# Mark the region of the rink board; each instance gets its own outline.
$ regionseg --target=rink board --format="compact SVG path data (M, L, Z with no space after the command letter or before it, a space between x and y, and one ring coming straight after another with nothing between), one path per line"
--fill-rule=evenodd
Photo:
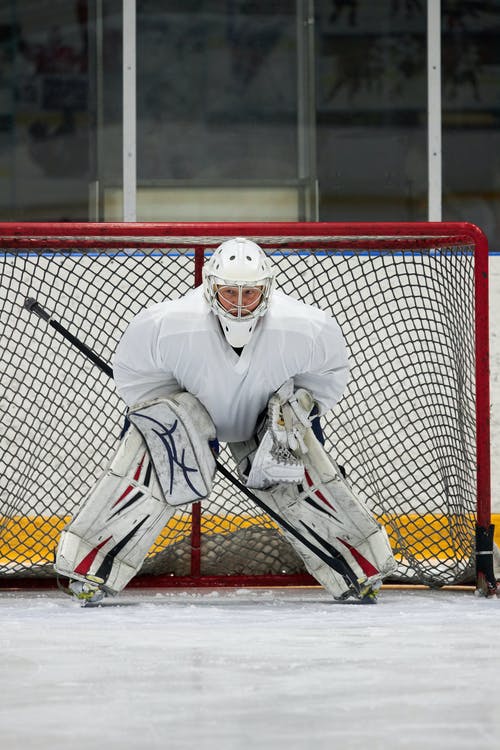
M0 564L14 573L33 566L45 566L53 561L56 547L61 531L71 521L70 516L65 517L37 515L38 516L20 516L7 520L0 549ZM393 518L378 518L385 525L393 548L397 549L397 539L399 535L406 540L421 559L434 559L445 561L449 555L443 551L441 543L443 534L450 533L454 522L453 518L440 514L432 514L420 515L415 513ZM222 516L211 513L201 513L201 533L205 538L217 535L229 535L254 526L277 526L262 515L239 515L229 514ZM180 541L189 537L191 533L191 514L185 513L173 517L159 536L152 549L157 554ZM500 547L500 514L494 514L491 521L495 526L495 543ZM461 516L456 522L474 524L474 518L465 519ZM455 556L460 556L460 551L455 551ZM24 547L22 541L27 540ZM464 554L469 555L467 549Z

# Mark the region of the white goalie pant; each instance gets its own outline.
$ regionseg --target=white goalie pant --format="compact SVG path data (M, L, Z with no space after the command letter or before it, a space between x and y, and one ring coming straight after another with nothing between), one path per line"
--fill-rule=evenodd
M134 407L128 414L131 424L110 464L84 501L80 510L62 533L56 553L55 570L61 576L94 583L111 595L121 591L140 568L148 551L178 506L202 499L209 495L215 471L215 460L208 443L215 438L215 428L207 412L193 395L184 392Z
M372 588L376 590L384 579L395 570L396 565L386 531L373 517L365 506L354 494L342 476L336 463L327 453L309 428L303 436L308 452L300 455L304 465L304 483L281 483L265 490L252 489L253 493L284 520L279 528L302 559L309 573L330 593L336 598L354 597L361 598ZM239 466L243 465L249 453L249 443L239 443L230 445L234 458ZM302 540L290 531L286 527L292 527Z

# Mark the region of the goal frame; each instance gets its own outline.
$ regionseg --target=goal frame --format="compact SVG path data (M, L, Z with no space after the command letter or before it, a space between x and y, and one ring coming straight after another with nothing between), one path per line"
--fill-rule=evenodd
M488 240L480 228L468 222L320 222L262 222L156 223L18 222L2 222L0 226L0 248L11 250L50 249L79 250L92 249L98 240L100 248L120 248L125 238L140 247L168 247L188 240L195 251L194 287L200 284L205 248L213 241L213 247L224 239L236 236L249 236L255 239L266 238L266 248L279 247L281 237L293 237L295 247L306 246L312 237L317 248L331 249L342 239L342 247L373 248L382 236L387 249L431 247L437 241L452 239L474 246L475 350L476 475L477 521L476 554L477 586L484 589L485 581L491 586L492 569L493 529L491 522L489 351L488 260ZM202 577L199 573L200 535L199 507L194 506L191 540L192 571L189 577L138 576L130 585L159 586L244 585L250 583L245 576ZM308 574L280 576L252 576L251 585L317 584ZM37 586L35 579L28 578L28 585ZM8 583L0 575L0 588Z

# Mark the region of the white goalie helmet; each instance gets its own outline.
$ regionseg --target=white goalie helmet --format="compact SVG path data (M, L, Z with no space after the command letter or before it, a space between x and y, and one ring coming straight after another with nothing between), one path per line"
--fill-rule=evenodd
M239 348L245 346L251 338L259 318L267 312L275 274L264 252L257 243L242 237L237 237L222 243L203 267L203 283L205 296L212 311L218 318L227 341L233 347Z

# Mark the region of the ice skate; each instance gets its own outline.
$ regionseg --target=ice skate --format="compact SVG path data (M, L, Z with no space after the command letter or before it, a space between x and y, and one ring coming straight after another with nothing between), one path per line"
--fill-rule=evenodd
M381 588L382 582L376 584L372 584L364 588L360 593L357 598L361 604L377 604L378 600L378 594Z
M80 606L85 607L96 606L102 603L106 596L106 593L95 583L89 581L71 580L68 587L68 591L80 604Z
M338 597L334 597L336 601L343 602L366 604L377 604L378 600L378 594L382 585L382 579L377 577L371 580L365 581L358 590L351 588Z

